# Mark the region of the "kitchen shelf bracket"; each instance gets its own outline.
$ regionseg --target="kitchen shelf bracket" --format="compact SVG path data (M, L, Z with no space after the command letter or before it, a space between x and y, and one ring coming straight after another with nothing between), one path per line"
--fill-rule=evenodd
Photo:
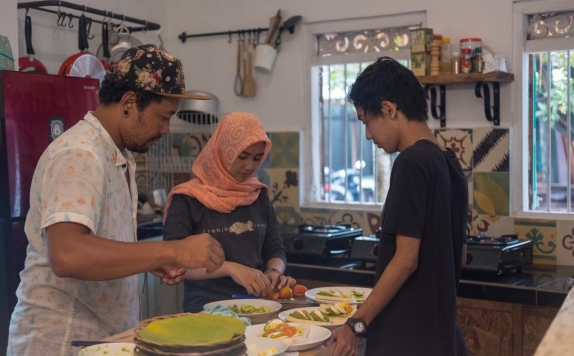
M489 122L491 122L496 126L500 126L500 84L497 82L477 82L475 86L475 94L477 98L483 98L484 102L484 110L486 118ZM493 103L492 108L490 104L491 101L489 83L492 84L493 90ZM480 92L482 87L482 93Z
M440 124L441 128L446 127L446 90L445 85L428 84L424 86L427 96L430 90L430 104L431 114L434 119L440 120ZM437 113L437 95L436 86L440 87L439 88L440 96L440 102L438 105L439 113Z
M20 9L32 9L55 14L60 15L65 13L60 11L61 8L65 8L80 11L83 13L88 13L103 16L102 21L92 20L92 22L99 23L113 19L121 20L123 25L125 21L143 26L139 27L127 27L130 32L142 32L156 30L160 30L162 26L156 23L127 16L109 11L101 10L83 5L76 4L65 1L52 0L54 1L40 1L24 2L18 3L17 8ZM65 15L74 18L79 18L80 16L66 13ZM57 11L48 9L44 7L57 7Z

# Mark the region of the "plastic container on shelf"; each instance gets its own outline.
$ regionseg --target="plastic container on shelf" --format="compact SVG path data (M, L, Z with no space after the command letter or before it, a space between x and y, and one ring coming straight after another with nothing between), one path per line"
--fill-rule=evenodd
M440 70L441 74L451 74L452 72L452 68L451 70L452 64L451 65L452 52L452 46L450 42L450 38L448 37L443 37L443 43L441 48L440 57L441 68Z
M481 38L464 38L460 40L460 45L461 53L464 48L468 48L471 49L471 60L474 60L476 57L478 52L482 53L482 42Z

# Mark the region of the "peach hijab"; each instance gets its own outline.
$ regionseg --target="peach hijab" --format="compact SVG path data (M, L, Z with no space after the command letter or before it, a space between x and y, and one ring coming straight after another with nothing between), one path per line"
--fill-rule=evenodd
M193 179L177 186L171 191L167 198L164 214L164 222L165 222L172 197L176 194L184 194L197 199L208 208L223 213L230 213L238 207L252 204L258 197L261 189L268 191L268 187L253 176L243 182L236 181L229 173L234 162L243 151L253 144L259 142L265 142L265 150L261 162L265 159L271 148L271 142L267 136L260 120L252 114L243 112L234 112L227 115L222 119L214 133L198 156L193 165L192 171L194 175Z

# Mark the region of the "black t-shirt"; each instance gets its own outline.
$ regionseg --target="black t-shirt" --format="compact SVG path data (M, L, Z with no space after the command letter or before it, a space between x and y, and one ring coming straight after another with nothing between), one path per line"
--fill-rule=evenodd
M421 239L418 261L418 267L406 281L394 297L369 326L369 335L367 345L367 355L399 356L451 356L468 355L456 317L456 296L460 272L462 250L466 240L466 225L468 204L467 181L454 152L450 150L444 151L429 140L421 140L406 149L397 157L392 170L389 192L383 209L381 239L379 246L376 276L377 282L395 254L397 234Z
M222 245L226 261L230 261L261 270L265 269L267 261L273 258L279 258L286 261L283 243L273 206L264 190L253 204L246 206L240 206L230 213L221 213L207 208L196 199L185 195L174 195L169 210L163 231L165 240L182 239L190 235L202 233L209 233ZM214 301L231 299L233 294L247 294L246 289L233 281L231 277L194 281L185 280L184 312L198 312L203 310L203 305Z

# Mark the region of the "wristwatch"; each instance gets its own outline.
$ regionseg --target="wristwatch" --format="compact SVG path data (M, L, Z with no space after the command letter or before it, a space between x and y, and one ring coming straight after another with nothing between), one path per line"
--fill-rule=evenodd
M367 335L367 325L365 321L361 319L355 318L348 318L345 324L349 326L354 334L354 335L362 337L366 337Z

